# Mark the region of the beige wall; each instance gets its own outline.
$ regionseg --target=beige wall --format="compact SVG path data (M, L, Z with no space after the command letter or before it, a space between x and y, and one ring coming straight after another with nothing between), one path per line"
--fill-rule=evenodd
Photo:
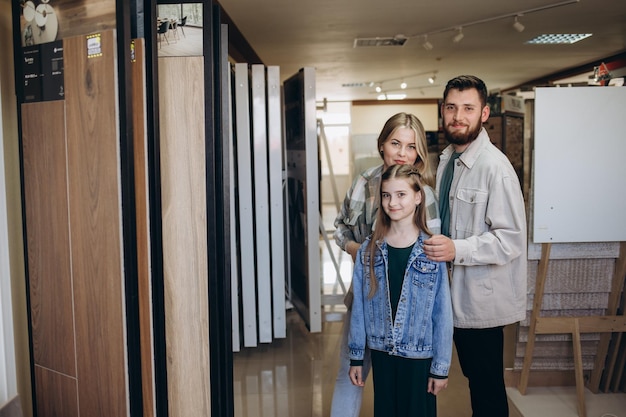
M31 388L26 296L22 229L20 177L19 162L19 149L17 121L17 108L14 81L12 26L12 9L10 0L0 0L0 42L3 46L3 58L0 62L0 76L1 94L0 98L2 121L0 125L2 129L2 143L4 154L4 160L6 187L7 215L7 228L12 296L13 323L15 339L16 371L17 375L17 391L21 399L24 416L32 416Z
M412 113L418 117L422 122L426 131L438 131L438 105L434 102L427 104L401 104L361 105L354 103L352 107L351 120L351 130L352 134L378 134L388 118L397 113L402 112Z

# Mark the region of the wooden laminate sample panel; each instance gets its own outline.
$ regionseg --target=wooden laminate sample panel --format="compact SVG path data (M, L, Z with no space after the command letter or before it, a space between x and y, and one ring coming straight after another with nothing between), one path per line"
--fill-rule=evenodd
M36 389L37 417L54 417L58 416L69 417L78 417L77 383L76 379L48 370L39 366L35 366Z
M166 345L168 360L168 403L170 416L210 416L210 390L208 324L208 287L206 200L206 183L204 113L204 82L203 57L158 58L159 73L160 145L161 169L164 289L166 321Z
M26 104L22 105L24 182L28 257L28 271L34 363L72 377L76 377L72 301L72 281L70 265L70 244L69 239L65 131L65 108L63 100L47 102Z
M67 128L69 198L76 333L78 390L81 417L104 416L108 417L128 415L126 380L127 370L125 364L126 354L121 227L120 181L115 37L113 31L101 32L101 56L87 58L87 39L83 35L64 40L64 56Z
M146 131L146 87L145 64L145 45L143 39L134 39L135 59L131 65L134 134L133 143L135 188L138 284L140 333L140 340L142 379L143 407L144 417L155 416L155 405L153 364L154 360L152 330L152 294L150 270L151 271L149 233L149 203L147 172L147 157L148 153Z

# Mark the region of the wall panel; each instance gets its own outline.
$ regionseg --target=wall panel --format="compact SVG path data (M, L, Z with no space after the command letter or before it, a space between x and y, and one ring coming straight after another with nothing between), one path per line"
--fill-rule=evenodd
M79 417L78 405L77 386L76 379L35 365L36 392L37 404L37 417L52 417L56 416L71 417Z
M69 221L67 189L66 149L65 134L65 106L63 101L46 102L22 105L23 129L23 151L25 206L26 211L29 276L33 354L35 364L69 376L76 377L75 361L72 283L70 260Z
M121 225L120 181L115 34L112 30L101 33L101 54L90 59L87 55L87 39L83 35L64 40L64 53L68 162L68 182L75 320L76 324L77 368L80 416L120 416L128 414L126 354Z
M140 327L141 358L143 405L144 416L154 416L155 410L155 392L154 371L153 367L154 359L152 331L153 327L152 314L152 296L149 223L148 158L146 99L145 48L144 39L133 39L135 57L131 66L133 110L133 139L135 190L138 284Z
M166 321L166 344L168 359L168 395L169 412L171 416L210 416L210 383L208 327L208 275L207 252L206 192L205 140L204 131L204 76L203 57L159 58L159 87L162 213L163 235L163 257Z

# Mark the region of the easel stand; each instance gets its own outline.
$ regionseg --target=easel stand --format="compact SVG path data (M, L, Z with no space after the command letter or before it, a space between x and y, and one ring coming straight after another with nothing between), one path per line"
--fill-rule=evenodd
M621 242L620 247L620 253L616 263L606 316L563 317L551 318L540 318L540 311L543 299L545 285L551 248L551 243L542 243L542 252L538 267L533 306L525 355L518 389L522 395L526 394L535 341L535 334L571 334L573 346L578 415L582 417L586 417L586 411L584 397L584 384L580 333L602 333L593 370L589 383L589 388L593 393L598 391L607 355L611 358L610 363L614 363L617 352L608 353L611 333L616 332L620 334L626 332L626 315L616 315L626 272L626 242ZM607 372L612 373L614 369L607 369Z

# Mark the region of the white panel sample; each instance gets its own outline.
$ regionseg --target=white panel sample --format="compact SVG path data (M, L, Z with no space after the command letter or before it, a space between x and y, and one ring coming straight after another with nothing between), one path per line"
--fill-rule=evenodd
M256 249L256 263L259 331L259 342L268 343L272 341L272 305L270 260L269 211L269 197L267 155L267 132L265 82L265 68L262 64L251 65L251 76L253 155L253 161L254 173L253 177L254 193L254 218Z
M285 244L284 235L283 160L282 120L280 71L278 66L267 66L267 109L268 131L268 159L269 181L270 211L271 263L273 311L273 326L275 338L286 338L285 287Z
M304 127L306 154L306 188L307 234L306 239L308 260L309 296L308 304L309 310L309 328L311 332L321 332L321 284L320 261L319 230L320 209L319 192L319 165L315 92L316 94L315 75L315 69L311 67L303 67L304 79L303 91L304 97Z
M230 179L229 207L230 221L230 243L231 247L230 251L231 255L231 299L232 347L233 351L238 352L241 346L240 329L241 322L240 321L239 310L240 306L239 301L239 271L238 258L237 254L240 241L237 232L237 226L238 218L236 208L236 178L233 129L232 126L225 126L228 130L229 173ZM228 87L228 102L226 108L228 112L228 120L233 121L232 94L232 89ZM232 86L232 68L229 62L227 72L228 86Z
M243 316L244 347L252 347L257 345L256 293L254 247L253 209L250 134L249 87L248 64L235 64L235 109L237 156L237 174L238 181L237 185L239 228L239 248L238 257L240 261L241 281L241 292Z

